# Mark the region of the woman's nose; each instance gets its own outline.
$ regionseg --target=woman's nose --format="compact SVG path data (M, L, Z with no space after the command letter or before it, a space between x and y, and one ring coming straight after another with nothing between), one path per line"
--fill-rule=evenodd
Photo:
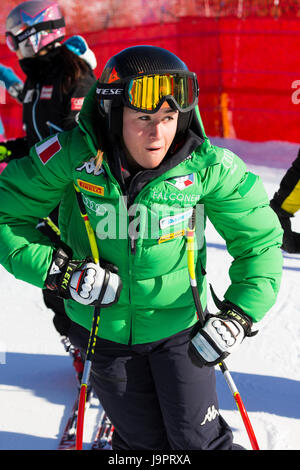
M156 139L161 137L162 133L162 126L160 122L154 122L151 124L150 135L151 137L156 138Z

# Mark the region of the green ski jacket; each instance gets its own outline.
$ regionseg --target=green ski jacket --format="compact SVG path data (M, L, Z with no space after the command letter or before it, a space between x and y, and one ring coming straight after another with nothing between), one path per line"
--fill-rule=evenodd
M103 338L124 344L137 344L155 341L172 335L193 325L197 319L188 276L185 231L193 208L196 208L197 244L195 254L197 279L203 307L206 307L206 284L205 280L206 250L204 235L205 221L207 216L226 243L228 251L233 259L229 272L231 283L223 297L241 308L257 323L275 302L279 287L282 269L282 257L281 253L282 231L277 217L269 206L269 201L260 178L247 170L243 161L230 151L212 145L206 137L200 139L190 131L190 144L180 150L187 154L177 161L175 157L160 171L146 171L130 184L135 188L134 196L125 194L111 169L109 158L105 153L101 169L94 164L97 151L95 124L96 108L93 87L84 102L76 129L52 136L32 147L29 156L11 162L0 176L0 263L17 278L43 288L55 247L35 228L38 220L46 216L60 203L60 227L62 240L72 248L74 259L83 259L92 255L83 220L77 206L74 184L80 189L91 224L96 236L100 257L117 265L123 285L119 302L101 311L98 335ZM66 300L66 310L71 319L90 330L94 308L82 305L72 300Z

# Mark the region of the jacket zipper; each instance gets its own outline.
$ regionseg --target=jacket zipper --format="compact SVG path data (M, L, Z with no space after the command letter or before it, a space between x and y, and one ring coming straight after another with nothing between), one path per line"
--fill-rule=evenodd
M130 233L130 229L131 225L134 220L135 216L133 215L129 215L129 221L128 234L130 241L130 251L132 255L136 255L136 249L137 239L134 234L135 233ZM127 198L127 212L129 212L131 205L131 201L132 203L130 196L130 190L133 186L135 181L137 178L139 174L136 174L132 179L129 186L128 190L126 192Z
M128 295L129 303L131 306L131 288L132 266L132 255L136 255L136 249L137 239L134 235L134 233L130 234L130 223L133 222L135 216L128 213L131 206L131 202L130 193L130 189L134 183L135 180L138 175L137 173L132 179L128 189L125 193L125 195L127 198L127 203L125 206L127 210L129 224L128 231L128 239L129 261L129 265L128 274L129 278ZM117 184L119 188L120 194L124 194L120 185L118 181L114 177L108 167L108 165L104 164L105 168L107 172L110 176L113 181ZM133 316L131 311L130 316L130 328L129 332L128 345L132 345L132 336ZM140 196L144 189L144 188L140 191L139 196Z
M129 303L131 306L131 278L132 272L131 263L132 263L130 254L133 252L135 253L135 240L132 240L129 235L128 239L129 253L129 259L128 274L129 278L128 293L128 297ZM103 161L106 172L115 183L118 186L120 195L124 195L124 194L121 187L119 183L112 174L108 166L105 162L104 163ZM132 345L132 313L130 310L130 325L129 332L128 345ZM126 204L124 200L124 205L128 213L129 206L128 197L128 193L124 193L127 198L127 202ZM134 218L134 216L130 216L128 215L129 221Z
M128 296L130 307L130 323L129 332L128 345L131 346L132 342L132 331L133 317L131 309L131 278L132 274L131 263L131 258L129 255L129 266L128 273L129 279L128 292Z
M135 255L136 253L136 239L134 235L130 233L130 228L131 224L134 220L134 215L129 215L129 227L128 234L130 242L130 251L132 255Z

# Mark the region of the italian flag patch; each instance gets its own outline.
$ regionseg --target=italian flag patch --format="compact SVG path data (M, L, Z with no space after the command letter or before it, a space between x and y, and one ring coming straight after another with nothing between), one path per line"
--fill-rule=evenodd
M40 144L36 144L35 148L38 155L43 164L45 164L57 153L61 150L61 146L59 142L57 134L53 136L46 141Z
M185 189L194 183L194 174L189 174L189 175L177 177L172 179L167 180L168 183L174 186L179 190L181 191Z

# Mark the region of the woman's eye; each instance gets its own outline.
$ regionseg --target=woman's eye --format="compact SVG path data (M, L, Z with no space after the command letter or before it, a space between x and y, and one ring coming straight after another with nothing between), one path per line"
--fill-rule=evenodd
M142 121L147 120L151 119L150 118L149 116L145 115L140 117L139 116L139 120L144 120Z
M151 120L151 116L147 115L143 115L143 116L138 117L138 120L145 121L149 121ZM166 121L173 120L174 118L174 116L172 115L168 115L164 116L161 120L162 121Z

